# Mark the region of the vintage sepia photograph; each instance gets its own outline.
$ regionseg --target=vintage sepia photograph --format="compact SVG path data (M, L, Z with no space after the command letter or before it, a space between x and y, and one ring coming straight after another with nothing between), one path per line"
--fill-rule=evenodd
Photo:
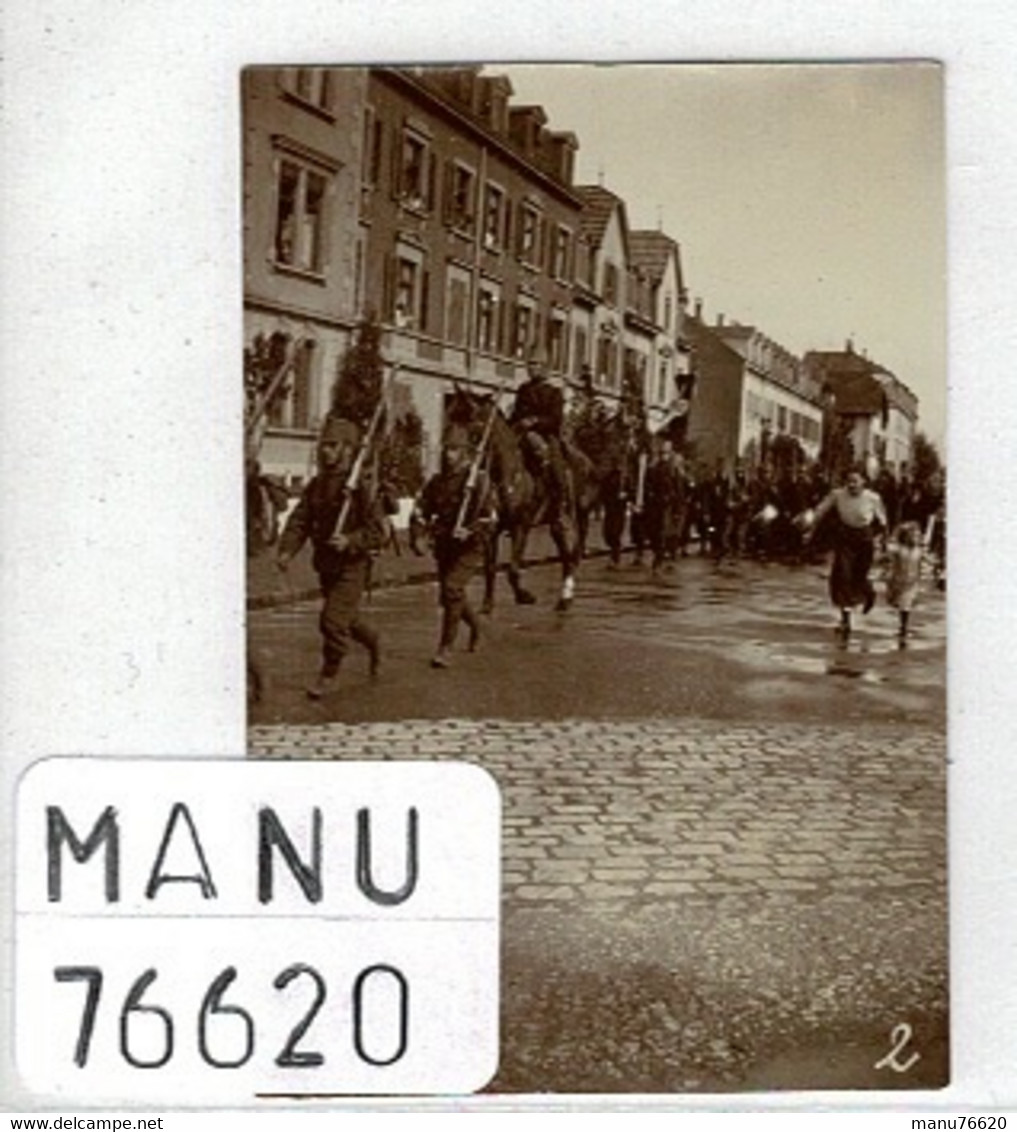
M914 62L249 66L241 74L247 755L260 760L464 761L489 772L501 794L500 1056L488 1094L684 1094L940 1088L950 1083L947 866L946 166L943 67Z

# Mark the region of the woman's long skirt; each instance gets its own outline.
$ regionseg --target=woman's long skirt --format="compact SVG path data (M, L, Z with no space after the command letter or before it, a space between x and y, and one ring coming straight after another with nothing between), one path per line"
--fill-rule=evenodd
M838 519L838 526L834 536L834 556L829 582L830 597L833 605L841 609L846 609L859 605L871 605L874 599L874 589L869 579L874 553L874 537L871 527L851 528Z

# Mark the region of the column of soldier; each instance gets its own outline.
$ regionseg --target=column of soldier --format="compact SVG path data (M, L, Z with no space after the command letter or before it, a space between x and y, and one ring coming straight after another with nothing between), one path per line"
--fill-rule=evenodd
M743 557L799 563L813 559L826 549L812 531L815 508L827 497L833 484L819 465L802 462L776 472L769 462L695 476L669 437L660 433L634 462L617 464L605 474L599 497L610 567L621 566L624 546L630 547L635 565L648 558L653 576L669 570L691 551L721 561ZM340 666L354 641L367 650L371 675L377 675L381 658L380 638L361 611L372 560L387 539L387 521L380 497L366 486L364 467L380 418L378 411L365 431L349 420L329 416L318 439L318 472L305 488L277 543L276 566L283 572L306 541L310 543L323 598L319 626L322 642L321 667L305 692L317 700L335 691ZM450 424L443 435L441 469L426 483L415 504L413 520L429 533L437 570L442 614L439 642L430 664L437 670L449 667L461 624L466 626L469 650L477 648L481 625L467 594L467 585L484 563L484 544L498 526L498 488L485 470L490 427L499 404L495 396L479 440L460 424ZM518 389L511 419L530 472L544 482L552 507L567 504L568 444L563 438L563 392L550 382L541 357L530 357L528 380ZM931 490L884 472L877 481L891 528L912 518L926 525Z

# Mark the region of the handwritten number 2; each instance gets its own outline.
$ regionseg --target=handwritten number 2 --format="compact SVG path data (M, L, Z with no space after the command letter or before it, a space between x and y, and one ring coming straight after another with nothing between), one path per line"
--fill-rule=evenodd
M901 1023L894 1027L891 1033L892 1046L888 1054L875 1064L874 1069L889 1068L898 1073L907 1072L920 1058L919 1053L913 1052L904 1062L898 1059L911 1040L913 1032L911 1026L907 1023Z

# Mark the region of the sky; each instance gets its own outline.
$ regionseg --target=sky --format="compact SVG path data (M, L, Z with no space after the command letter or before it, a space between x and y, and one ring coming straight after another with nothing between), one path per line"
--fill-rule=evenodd
M934 63L910 62L845 64L488 65L486 73L508 73L514 88L513 104L539 103L546 109L549 129L574 131L579 140L576 183L601 183L624 199L632 228L661 228L679 242L690 307L699 298L710 323L719 315L757 328L800 357L809 349L843 349L847 340L902 380L919 398L919 427L944 451L946 421L946 185L942 69Z

